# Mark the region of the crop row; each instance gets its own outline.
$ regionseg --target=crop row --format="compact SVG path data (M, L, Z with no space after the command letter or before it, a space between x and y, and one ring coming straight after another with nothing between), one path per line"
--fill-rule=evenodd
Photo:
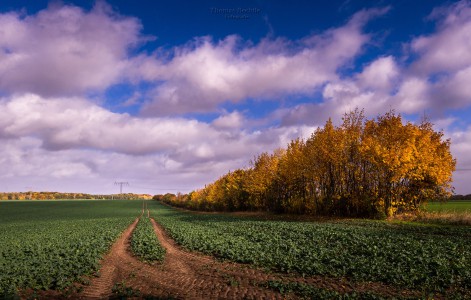
M74 282L80 281L83 275L91 275L98 270L100 260L102 256L125 228L131 223L138 212L139 203L127 201L106 201L94 202L88 201L60 202L56 201L49 203L20 202L12 203L0 202L0 298L17 293L19 289L31 288L36 289L66 289Z
M354 221L311 223L301 222L265 221L211 214L192 214L179 211L155 203L157 219L178 243L191 250L195 250L221 258L243 263L248 263L283 272L294 272L305 275L326 275L336 277L345 277L360 281L373 281L427 291L443 291L449 288L465 291L471 289L471 231L469 227L451 227L404 225L392 225L384 222L368 221Z
M134 254L142 260L147 262L162 261L165 255L165 249L161 246L159 241L154 231L151 221L149 217L142 216L139 221L132 235L131 242L131 249Z

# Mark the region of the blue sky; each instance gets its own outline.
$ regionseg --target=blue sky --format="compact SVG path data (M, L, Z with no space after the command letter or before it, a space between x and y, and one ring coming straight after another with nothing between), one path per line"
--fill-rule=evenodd
M468 177L471 173L471 90L468 83L471 73L471 5L468 1L300 1L160 1L6 1L0 4L0 147L1 191L24 191L28 186L36 190L79 191L94 193L116 193L115 181L129 181L128 191L146 193L187 192L200 187L230 170L246 166L255 155L284 146L293 138L307 136L330 117L339 121L344 112L356 107L364 108L367 117L372 118L392 108L413 122L425 112L452 143L452 151L458 163L454 178L457 193L471 193Z

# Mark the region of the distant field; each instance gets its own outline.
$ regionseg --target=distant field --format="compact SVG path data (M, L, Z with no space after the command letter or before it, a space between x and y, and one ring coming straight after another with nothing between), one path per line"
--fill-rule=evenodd
M61 289L66 288L74 282L79 281L82 275L94 273L99 266L99 261L103 253L107 251L113 242L120 234L140 213L142 202L138 201L116 200L76 201L68 200L64 201L0 201L0 300L7 295L16 294L18 289L30 288L39 289Z
M429 212L434 212L455 213L471 213L471 200L463 200L461 201L450 201L442 203L443 202L432 202L428 203L425 207L425 210Z

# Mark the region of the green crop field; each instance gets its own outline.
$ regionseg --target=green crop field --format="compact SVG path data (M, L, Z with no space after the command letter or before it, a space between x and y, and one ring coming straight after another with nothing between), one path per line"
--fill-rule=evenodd
M434 212L455 213L471 213L471 200L461 200L459 201L437 202L432 202L428 203L425 207L425 210L429 212Z
M168 207L154 201L148 201L149 214L166 229L170 236L185 248L232 261L251 264L273 271L301 276L322 276L332 278L345 278L354 282L378 282L400 289L406 288L418 291L426 298L432 293L446 294L450 298L471 298L471 226L445 226L433 224L395 223L366 220L351 220L312 222L271 221L220 214L188 213ZM98 270L101 257L116 239L142 212L142 201L0 201L0 299L26 288L41 289L67 289L73 283L82 281L84 275L94 274ZM165 253L154 233L150 219L144 216L132 236L131 249L144 261L162 260ZM325 292L303 284L269 281L267 287L278 290L303 290L306 295L317 295ZM326 298L340 298L341 294L334 296Z
M452 291L458 295L469 297L471 288L471 228L466 226L447 227L435 225L393 224L387 222L359 220L351 221L309 222L264 221L217 214L193 214L180 211L152 202L153 214L175 240L188 249L195 250L233 261L252 264L281 272L293 272L305 275L320 275L332 277L346 277L352 280L367 282L372 281L422 291L426 297L429 292L439 292Z
M83 275L95 272L99 267L99 260L119 235L140 213L142 202L138 201L68 201L0 201L0 299L6 295L17 293L18 289L28 288L39 289L63 289L69 287L72 283L80 280Z
M150 218L142 216L139 221L135 229L132 234L131 243L131 249L134 255L146 262L151 263L157 261L163 261L165 254L165 249L161 245L154 231Z

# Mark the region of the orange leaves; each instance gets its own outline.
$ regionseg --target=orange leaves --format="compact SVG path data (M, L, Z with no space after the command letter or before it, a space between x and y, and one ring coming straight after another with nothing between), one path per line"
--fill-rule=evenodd
M215 182L192 194L191 201L206 209L244 209L273 210L285 212L356 216L371 216L377 214L391 215L400 209L405 210L413 210L418 208L421 202L448 195L451 190L452 175L456 162L450 153L450 140L443 140L443 133L434 131L431 123L425 120L418 125L408 122L404 124L401 116L391 111L371 120L366 120L362 111L357 109L344 115L341 126L335 126L330 118L324 126L316 130L306 141L300 139L292 140L286 149L278 149L272 154L264 152L253 160L250 168L227 173Z
M450 141L442 141L443 133L434 131L432 126L428 121L424 121L418 126L411 123L403 125L400 115L395 115L394 112L390 112L374 120L366 121L362 149L366 158L375 165L371 171L378 179L378 185L383 187L379 192L387 199L384 210L388 215L397 208L413 209L417 208L418 201L429 201L428 197L432 198L441 197L449 192L455 164L449 149Z

